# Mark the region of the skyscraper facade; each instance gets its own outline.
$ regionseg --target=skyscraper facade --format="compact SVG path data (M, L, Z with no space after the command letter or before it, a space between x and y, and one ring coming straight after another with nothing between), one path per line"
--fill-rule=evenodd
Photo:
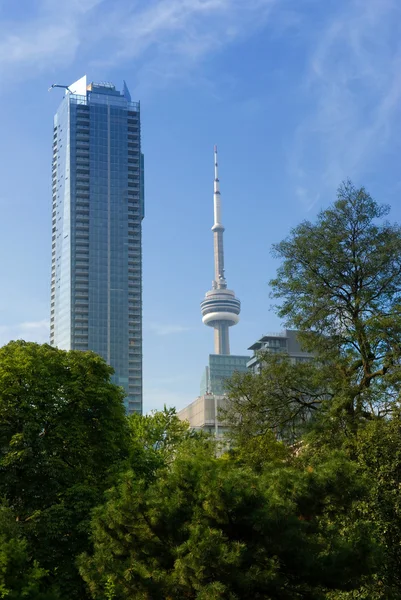
M114 85L107 83L88 83L85 76L68 87L54 119L53 142L52 264L51 287L51 344L64 349L91 350L102 356L115 370L114 381L125 389L127 412L142 412L142 265L141 254L142 220L144 216L144 163L141 151L140 126L140 104L132 101L125 82L122 92L117 91Z

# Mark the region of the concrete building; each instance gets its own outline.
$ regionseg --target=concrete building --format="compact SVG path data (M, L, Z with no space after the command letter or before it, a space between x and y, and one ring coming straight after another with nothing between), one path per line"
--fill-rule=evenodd
M114 382L123 387L126 393L126 407L128 412L142 412L142 220L144 216L144 163L141 148L139 102L133 102L125 82L121 93L110 83L88 83L86 76L69 86L51 86L65 88L65 95L54 118L53 143L53 189L51 301L51 344L64 349L91 350L102 356L115 370Z
M227 428L219 418L219 409L225 406L226 396L219 396L215 394L206 394L199 397L183 409L178 412L179 419L189 422L191 428L213 434L217 437L223 436Z
M254 351L253 355L247 363L247 368L251 370L255 373L259 373L262 362L261 353L285 353L289 355L294 362L301 362L310 361L313 357L313 355L303 350L298 340L297 336L299 332L295 330L289 330L287 329L282 332L267 334L263 336L247 349Z

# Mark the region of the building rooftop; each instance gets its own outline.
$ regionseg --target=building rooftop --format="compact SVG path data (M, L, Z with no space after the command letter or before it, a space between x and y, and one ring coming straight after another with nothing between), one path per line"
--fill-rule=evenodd
M278 338L283 339L288 339L288 330L280 332L278 332L272 333L274 332L267 333L262 336L262 337L249 347L247 348L250 350L260 350L263 345L263 343L269 341L270 339L274 339Z

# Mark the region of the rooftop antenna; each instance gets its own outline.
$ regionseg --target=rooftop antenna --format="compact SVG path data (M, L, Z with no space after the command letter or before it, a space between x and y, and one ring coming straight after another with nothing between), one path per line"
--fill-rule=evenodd
M57 84L52 84L48 90L49 91L50 91L54 88L60 88L65 89L72 94L73 94L72 90L69 87L69 86Z

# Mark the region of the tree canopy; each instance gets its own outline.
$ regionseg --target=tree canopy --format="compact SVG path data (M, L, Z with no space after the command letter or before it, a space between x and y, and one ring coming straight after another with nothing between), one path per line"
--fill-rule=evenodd
M304 433L304 426L314 416L318 419L334 419L332 430L355 430L365 421L377 416L388 416L399 405L401 338L401 227L384 220L389 211L388 206L379 206L363 188L357 189L349 181L339 188L337 201L331 207L320 212L315 223L306 221L297 226L286 239L274 246L274 255L282 261L272 282L272 296L280 301L277 310L287 326L298 330L302 347L314 354L314 360L307 364L296 364L284 356L265 355L262 359L265 367L259 375L240 374L228 384L229 405L225 415L234 436L246 430L256 436L272 429L288 439Z
M91 510L102 498L113 471L128 454L128 433L121 390L110 382L111 370L101 358L94 354L75 351L65 352L48 346L17 341L0 348L0 496L6 499L17 520L24 525L24 533L34 557L53 579L55 594L57 589L72 599L85 597L84 587L78 575L75 564L76 557L88 547L88 532Z
M305 348L317 354L322 362L328 362L332 368L330 387L342 401L342 407L354 422L366 413L386 414L398 397L398 389L393 385L399 382L401 319L401 227L383 219L389 214L389 207L375 202L364 188L355 188L351 182L346 182L339 189L335 205L319 213L316 223L305 221L293 229L289 237L274 246L274 255L281 261L276 278L271 281L272 295L281 301L278 307L278 315L284 319L287 325L299 330Z
M6 598L10 600L20 600L24 597L28 600L57 600L57 595L53 592L48 593L47 571L43 569L33 557L28 548L28 543L22 533L22 526L16 520L13 511L3 503L0 507L0 598Z
M349 514L357 498L363 494L363 486L352 464L341 456L336 456L314 468L272 467L259 476L249 468L240 466L234 461L213 458L203 447L189 453L179 453L170 467L159 472L158 478L149 485L131 472L125 474L119 486L112 490L105 505L96 509L93 522L94 553L81 558L81 573L89 585L93 598L100 600L155 600L191 598L199 600L257 598L278 599L322 598L329 589L352 590L374 565L374 545L368 519L362 517L352 522Z

